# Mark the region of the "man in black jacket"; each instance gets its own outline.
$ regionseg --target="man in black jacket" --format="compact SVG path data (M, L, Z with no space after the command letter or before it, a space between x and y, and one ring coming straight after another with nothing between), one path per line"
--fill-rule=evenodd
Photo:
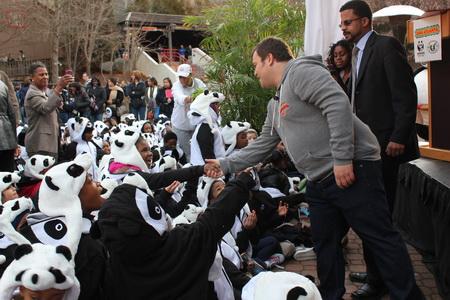
M350 88L353 112L364 122L368 125L377 138L381 149L382 167L385 190L389 206L392 212L394 204L399 164L415 159L419 157L417 138L415 128L417 100L417 92L413 77L411 68L408 64L404 48L395 38L379 35L372 30L372 11L366 2L359 0L346 2L340 9L341 19L340 26L346 40L355 43L352 59L352 82ZM357 299L364 299L382 293L383 287L378 271L369 252L364 248L365 259L367 266L368 276L360 273L354 273L349 276L353 280L367 282L361 288L351 295Z

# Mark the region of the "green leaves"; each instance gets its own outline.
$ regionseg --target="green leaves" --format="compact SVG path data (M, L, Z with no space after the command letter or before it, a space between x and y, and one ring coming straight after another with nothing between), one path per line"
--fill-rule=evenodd
M187 26L200 26L206 28L209 34L203 41L201 47L206 52L214 59L214 64L205 72L211 84L219 87L220 91L225 94L227 100L222 103L221 113L225 122L233 120L247 121L251 123L253 128L260 129L265 119L267 102L274 94L274 90L265 90L261 88L257 79L253 74L254 70L251 60L252 51L256 44L265 38L271 36L277 36L286 40L294 52L298 52L303 43L303 36L305 17L303 5L295 5L287 0L227 0L223 5L203 11L203 16L186 17L185 21Z

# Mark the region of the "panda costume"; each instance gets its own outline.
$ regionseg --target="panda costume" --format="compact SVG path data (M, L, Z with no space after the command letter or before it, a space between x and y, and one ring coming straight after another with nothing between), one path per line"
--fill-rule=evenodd
M216 203L212 205L192 224L178 226L172 229L164 210L145 189L129 184L123 184L115 189L109 199L102 207L99 213L98 224L102 239L110 254L109 265L112 276L108 282L109 299L218 299L213 287L208 281L209 270L216 257L217 245L225 233L229 231L234 221L234 216L238 213L249 197L249 191L255 184L250 175L243 174L227 185ZM152 190L166 186L175 180L184 181L201 176L203 172L203 165L157 174L138 172L134 176L141 176Z
M41 182L45 175L45 172L49 169L54 165L56 161L54 157L43 155L36 154L34 155L26 161L22 178L18 184L18 192L19 196L34 198L38 193L41 183Z
M225 156L229 156L234 152L240 150L235 148L237 143L237 137L239 133L246 131L251 128L250 123L246 122L229 121L222 129L221 132L226 147L226 151Z
M92 124L87 118L83 117L76 117L68 120L67 125L70 134L71 142L67 147L65 155L65 160L70 161L74 159L78 154L86 153L90 155L92 162L91 167L89 173L93 178L94 180L98 180L97 152L102 150L94 142L90 141L86 141L83 137L86 132L95 130Z
M57 165L47 172L42 183L39 193L38 208L43 212L36 212L28 215L26 219L26 225L22 226L19 233L7 234L8 238L13 236L13 243L8 244L6 255L8 265L13 252L17 245L25 243L40 243L56 247L62 245L69 247L75 263L75 274L82 286L79 300L98 299L103 299L103 285L106 269L106 251L103 245L98 241L93 239L90 234L93 220L93 216L82 212L79 194L86 180L91 161L88 154L78 155L74 161ZM18 206L24 210L31 206L25 202ZM0 213L0 228L3 228L3 218ZM25 237L25 241L14 238L17 235Z
M190 162L194 165L203 165L206 159L213 159L225 157L225 149L219 126L219 116L210 106L210 104L223 102L225 98L223 94L215 92L210 92L206 89L203 93L196 97L190 106L190 110L188 113L188 117L192 126L196 126L191 141L191 153Z

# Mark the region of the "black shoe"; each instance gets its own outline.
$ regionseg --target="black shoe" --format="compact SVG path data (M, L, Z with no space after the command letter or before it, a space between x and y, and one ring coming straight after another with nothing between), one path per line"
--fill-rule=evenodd
M366 283L367 279L367 272L350 272L349 277L350 281L355 282L362 283Z
M352 298L352 299L359 300L378 300L382 298L383 296L387 294L387 289L384 287L376 287L372 286L369 284L365 283L357 290L351 294Z

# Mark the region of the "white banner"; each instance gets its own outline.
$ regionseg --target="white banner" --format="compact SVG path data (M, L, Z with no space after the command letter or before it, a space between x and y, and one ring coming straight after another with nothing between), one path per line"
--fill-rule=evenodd
M415 20L414 23L414 45L415 61L418 63L428 62L431 61L442 60L442 47L441 24L441 14L429 17L423 19Z

